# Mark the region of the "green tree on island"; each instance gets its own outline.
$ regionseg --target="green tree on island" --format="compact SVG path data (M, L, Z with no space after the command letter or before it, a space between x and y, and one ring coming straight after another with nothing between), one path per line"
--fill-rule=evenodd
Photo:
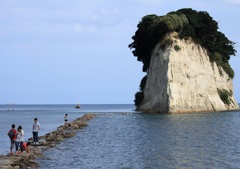
M157 43L159 43L167 33L173 32L177 32L180 39L187 39L191 38L194 42L200 45L206 49L211 62L216 62L218 66L222 67L225 72L232 78L234 77L234 72L229 63L230 56L236 54L236 50L234 48L235 43L229 40L222 32L218 31L218 24L207 12L203 11L197 11L190 8L184 8L186 9L181 9L175 12L171 12L163 16L152 15L148 15L144 16L137 26L137 30L132 38L133 42L129 44L129 48L134 50L132 52L135 57L137 57L137 60L143 62L143 72L147 72L150 64L151 53ZM140 92L136 93L135 98L135 104L141 102L140 100L144 97L143 94L143 85L141 81L141 87ZM146 76L145 79L142 81L146 81ZM137 98L138 95L140 99Z

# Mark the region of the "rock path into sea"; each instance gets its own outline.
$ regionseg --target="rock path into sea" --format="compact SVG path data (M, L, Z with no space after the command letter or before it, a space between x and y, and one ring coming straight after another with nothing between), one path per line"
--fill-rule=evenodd
M87 122L92 119L97 115L94 114L86 114L81 117L69 123L71 125L69 126L59 126L56 131L51 132L39 137L39 144L32 144L29 146L30 150L30 155L29 155L25 152L22 153L22 155L9 155L0 156L0 168L3 169L31 169L36 168L40 165L39 164L35 159L39 158L44 156L44 151L50 148L52 148L57 144L63 140L67 138L70 138L76 135L77 130L87 126ZM32 139L33 138L31 138L27 140L29 140L31 143Z

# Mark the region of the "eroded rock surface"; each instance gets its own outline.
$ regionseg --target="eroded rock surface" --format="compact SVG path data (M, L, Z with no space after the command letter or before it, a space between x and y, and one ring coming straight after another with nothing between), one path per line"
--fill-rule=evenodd
M219 96L218 89L222 90L223 89L228 91L229 93L233 93L233 88L232 79L220 66L219 68L215 62L210 62L209 57L206 50L199 45L196 44L190 40L179 40L173 33L165 37L173 40L173 44L162 50L159 43L152 52L150 65L147 74L147 79L145 87L143 91L144 93L144 98L137 110L145 112L150 112L155 113L159 112L164 113L198 112L233 110L239 109L239 107L233 95L233 94L229 96L229 104L224 103ZM181 50L176 50L176 46L180 49Z

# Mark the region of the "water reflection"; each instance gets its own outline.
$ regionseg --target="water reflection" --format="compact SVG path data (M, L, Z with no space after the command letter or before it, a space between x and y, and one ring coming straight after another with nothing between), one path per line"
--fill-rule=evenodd
M88 127L79 132L75 137L64 141L55 148L47 151L45 156L55 160L39 160L43 168L136 168L215 168L240 168L240 145L239 141L240 123L240 112L223 112L219 113L201 113L174 115L151 115L143 114L121 115L106 115L98 116L90 122Z

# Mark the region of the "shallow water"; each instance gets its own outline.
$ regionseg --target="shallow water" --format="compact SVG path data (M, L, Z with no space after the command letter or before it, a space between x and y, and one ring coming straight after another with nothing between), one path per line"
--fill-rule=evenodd
M68 121L72 121L78 118L87 113L96 112L106 112L104 113L131 111L135 108L132 104L124 104L120 105L116 104L109 105L85 104L79 109L75 109L75 105L16 105L12 106L4 105L0 105L0 143L1 141L0 155L4 155L9 153L10 142L7 133L11 127L12 123L16 125L16 129L20 125L22 126L25 133L25 141L32 136L32 128L33 120L35 117L39 119L39 122L41 126L41 131L40 129L39 135L43 135L47 133L56 129L60 125L64 124L64 115L68 112Z
M111 168L123 169L132 168L136 169L175 168L226 168L230 169L240 168L240 110L234 112L204 113L182 114L161 115L157 114L152 115L135 113L128 115L121 115L120 113L100 115L89 122L89 126L79 131L75 137L65 140L54 148L46 151L46 159L39 159L42 168L56 168L60 169L71 168L95 169L96 168L102 169Z

